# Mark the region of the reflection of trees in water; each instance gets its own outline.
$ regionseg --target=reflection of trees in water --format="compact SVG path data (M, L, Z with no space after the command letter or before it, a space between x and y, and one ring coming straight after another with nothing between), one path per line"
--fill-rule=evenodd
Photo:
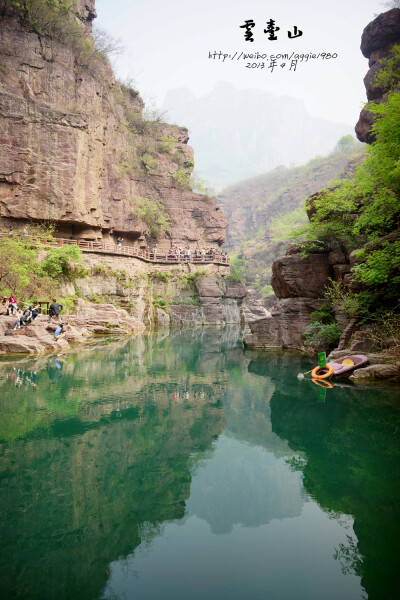
M363 556L359 553L358 548L354 540L351 536L347 535L347 544L342 543L335 549L334 556L335 560L338 560L341 565L342 574L354 574L360 577L363 575Z
M63 367L59 370L52 357L23 361L24 369L37 369L38 387L30 396L7 380L7 371L13 368L11 364L3 366L4 377L0 378L1 407L4 418L0 420L2 442L0 446L0 508L3 517L0 523L2 546L0 553L0 586L7 597L74 598L92 598L97 596L107 580L107 565L118 557L129 555L141 542L150 543L165 521L183 518L190 491L193 463L197 454L204 458L213 441L225 427L220 396L227 383L219 357L206 368L195 367L199 357L198 347L173 346L166 338L155 348L151 339L140 338L61 357Z
M273 431L287 441L294 451L303 453L306 460L302 468L304 487L323 509L332 515L336 513L352 515L354 519L354 531L358 539L358 544L349 536L349 543L336 548L335 557L341 564L345 571L359 575L370 600L399 597L398 558L400 547L400 451L399 441L400 411L393 394L395 388L334 388L328 391L326 404L318 404L315 390L310 382L295 382L295 373L285 378L274 377L276 390L271 400L271 417ZM254 361L252 367L254 371L270 373L268 367Z

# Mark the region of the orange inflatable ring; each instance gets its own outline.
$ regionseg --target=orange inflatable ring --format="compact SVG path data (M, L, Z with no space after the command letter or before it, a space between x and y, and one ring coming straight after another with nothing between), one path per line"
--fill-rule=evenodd
M323 380L328 378L332 376L333 372L334 372L332 367L331 366L321 367L317 366L312 370L311 377L318 380ZM324 371L322 370L326 370L328 371L322 374L318 374L319 371Z
M326 389L333 389L334 386L333 385L330 381L326 380L324 380L312 379L312 382L317 385Z

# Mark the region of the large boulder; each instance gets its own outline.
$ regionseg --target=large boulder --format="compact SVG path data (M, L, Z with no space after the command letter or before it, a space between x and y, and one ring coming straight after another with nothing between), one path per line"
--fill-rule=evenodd
M397 365L389 364L375 364L367 367L358 369L354 371L350 378L355 380L374 379L379 380L386 379L396 381L400 381L400 373L399 369Z
M171 323L176 326L222 325L240 323L242 319L241 309L243 301L247 294L247 290L244 284L240 282L236 282L232 280L213 276L199 276L196 281L196 290L198 294L198 306L190 304L171 304L169 310ZM194 297L187 297L188 302L193 301Z
M394 8L381 14L366 26L362 35L360 48L363 54L366 58L370 58L371 54L375 51L385 47L399 40L400 38L400 8Z
M223 296L226 290L225 285L222 281L215 277L209 276L200 276L196 282L196 286L198 293L200 297L210 297L219 298Z
M183 327L196 326L200 326L204 324L204 309L200 306L196 306L188 304L183 304L175 305L171 304L169 308L170 319L174 326Z
M44 345L38 340L21 335L14 336L0 336L0 351L3 353L33 354L38 354L44 352L46 349L45 345Z
M277 297L281 299L286 298L300 297L307 298L317 298L321 297L328 282L328 278L332 275L332 271L327 253L319 253L317 254L309 254L304 258L299 254L292 254L275 260L272 266L272 274L271 284Z
M260 320L265 319L271 318L271 313L258 301L254 299L249 299L244 303L243 308L243 315L246 323L255 322Z
M209 296L207 297L200 297L200 302L203 309L204 319L203 324L213 324L220 325L225 323L223 310L222 309L222 304L219 298Z
M128 314L126 310L116 307L112 304L92 304L79 298L76 308L76 315L68 317L69 324L79 329L83 327L93 334L112 334L143 331L145 327L142 323Z
M226 282L226 288L225 297L230 298L241 299L247 297L247 289L244 283L231 280L227 279Z
M364 78L364 82L366 89L367 99L376 103L385 102L389 89L386 87L375 83L375 76L382 67L380 61L385 58L390 57L393 45L400 42L400 8L394 8L381 14L366 26L362 35L361 42L361 50L364 56L369 59L369 70ZM374 142L375 138L371 131L372 126L376 120L376 116L366 109L362 109L359 120L355 127L355 131L358 139L362 142L370 144Z
M310 324L310 314L322 306L322 301L314 298L301 298L295 297L291 298L281 299L272 309L269 317L248 323L252 333L244 335L244 344L249 347L266 348L276 347L281 348L303 349L303 332Z

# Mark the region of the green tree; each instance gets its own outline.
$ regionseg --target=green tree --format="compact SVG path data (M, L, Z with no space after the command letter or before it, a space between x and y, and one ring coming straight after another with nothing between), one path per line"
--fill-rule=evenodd
M63 246L55 248L49 248L47 251L47 256L41 264L40 272L44 275L51 277L59 282L64 278L71 279L77 271L77 266L81 264L82 252L77 246L72 245L70 246Z
M350 134L347 135L343 136L342 136L337 143L335 149L336 152L340 152L349 148L356 145L356 141L354 137Z

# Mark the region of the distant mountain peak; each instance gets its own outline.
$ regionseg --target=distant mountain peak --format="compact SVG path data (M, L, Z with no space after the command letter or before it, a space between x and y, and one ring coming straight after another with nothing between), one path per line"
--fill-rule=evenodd
M219 80L210 92L198 98L187 88L169 90L164 101L163 108L174 122L185 125L190 129L191 143L195 151L195 168L202 177L215 188L219 190L233 183L265 172L279 165L291 166L301 164L317 155L325 155L330 152L341 137L353 132L352 126L342 123L334 123L327 120L312 117L308 112L303 100L285 95L280 97L266 90L254 88L237 89L234 84Z

